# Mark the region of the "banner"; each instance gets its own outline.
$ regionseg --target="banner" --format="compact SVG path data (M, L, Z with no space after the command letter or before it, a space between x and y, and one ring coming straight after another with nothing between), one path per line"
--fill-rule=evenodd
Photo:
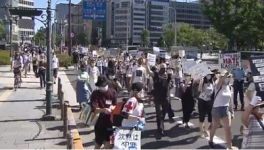
M190 73L190 68L195 65L196 65L196 61L192 60L187 60L185 58L182 62L182 65L183 73Z
M151 66L155 66L156 64L156 55L148 53L147 56L148 64Z
M132 150L140 150L141 148L141 131L134 130L116 129L115 133L114 134L114 147L113 149Z
M260 96L264 101L264 56L251 56L249 59L249 63L251 71L253 78L253 82L255 83L255 87L257 92L257 96Z
M231 70L235 68L241 67L241 54L239 53L221 53L223 54L219 54L219 67L222 69Z
M209 70L207 65L206 62L201 62L203 63L198 63L190 68L190 72L192 76L193 79L196 80L200 79L204 77L209 74L211 74L211 71Z

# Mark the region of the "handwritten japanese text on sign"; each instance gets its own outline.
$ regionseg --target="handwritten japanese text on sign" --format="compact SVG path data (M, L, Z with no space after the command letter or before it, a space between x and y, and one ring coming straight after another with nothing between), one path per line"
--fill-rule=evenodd
M228 69L228 70L242 66L241 65L241 54L239 53L225 53L218 55L220 56L219 59L219 64L221 69Z
M182 63L183 73L190 73L190 68L195 65L196 65L196 62L193 60L183 60Z
M156 62L156 56L157 55L148 53L147 55L148 63L149 65L154 66L155 66Z
M131 149L135 149L140 150L141 148L141 131L130 130L118 129L117 129L115 133L114 146L115 149L122 149L126 150Z
M212 72L209 70L207 65L206 62L201 62L203 63L198 63L192 67L190 68L192 77L196 80L197 80L204 77Z

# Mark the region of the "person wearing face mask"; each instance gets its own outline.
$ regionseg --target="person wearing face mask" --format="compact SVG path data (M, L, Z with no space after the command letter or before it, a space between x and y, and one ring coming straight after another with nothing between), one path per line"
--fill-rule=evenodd
M122 87L120 83L119 83L115 77L114 71L112 70L108 70L108 73L106 75L108 79L108 84L109 88L115 89L117 91L121 89L122 89Z
M157 121L157 128L158 132L157 139L161 139L161 136L165 134L164 131L165 130L164 126L164 122L166 114L167 112L171 123L175 122L173 118L174 117L174 113L169 102L170 98L170 90L171 90L173 86L173 84L172 77L173 79L174 75L168 75L172 73L170 72L166 73L166 64L162 63L161 65L160 63L160 68L159 72L153 72L151 71L149 66L147 62L147 69L149 73L149 74L153 79L154 90L153 91L154 101L156 113Z
M112 128L112 123L110 119L111 115L111 111L113 110L117 103L117 94L115 90L108 87L107 77L103 75L99 75L96 84L94 85L98 87L98 90L93 91L91 95L90 102L92 110L92 112L99 114L99 117L94 127L95 139L95 145L94 149L100 149L103 144L104 144L104 149L111 149L110 140L110 136L114 135L113 134L113 130L108 130Z
M212 121L212 114L211 116L212 104L211 99L214 89L213 75L212 74L208 74L207 76L202 79L201 80L199 84L199 88L197 89L201 92L200 93L198 100L198 105L199 119L200 125L199 123L201 137L204 138L204 137L208 137L208 133L206 129L205 130L204 122L206 114L208 118L208 123L210 124L208 129L210 129L210 128Z
M85 64L81 64L80 67L80 71L77 78L76 87L76 97L78 104L79 102L80 109L82 109L82 105L80 105L84 102L87 102L88 98L89 99L91 92L89 88L89 76L87 72L86 73L86 68L87 68Z
M247 140L243 139L243 143L242 144L241 149L262 149L264 148L263 144L255 144L258 143L262 143L264 142L263 138L258 138L264 136L264 131L263 133L264 127L264 116L262 111L261 113L261 107L263 107L264 103L261 98L262 97L256 96L257 92L256 91L252 93L250 101L248 106L245 107L245 111L243 111L241 118L243 125L247 128L248 128L246 135ZM250 139L258 139L258 141L252 140Z
M181 92L182 90L181 99L183 115L183 125L186 127L184 128L189 128L189 121L191 117L192 111L193 113L194 104L194 100L192 87L193 85L193 81L191 77L191 74L185 73L184 75L184 79L181 83L180 86Z
M232 145L231 128L230 130L231 124L231 120L234 116L234 113L231 99L232 97L232 92L230 87L229 84L231 76L228 71L224 70L221 70L219 80L214 89L213 99L212 116L212 126L210 130L210 134L209 143L210 148L214 148L215 146L213 140L216 130L217 129L220 122L222 120L223 124L227 146L228 149L233 149Z
M90 65L87 70L88 73L90 77L90 86L92 90L92 91L96 90L96 86L95 84L97 81L97 79L100 74L100 72L97 66L95 66L95 60L93 59L90 60Z

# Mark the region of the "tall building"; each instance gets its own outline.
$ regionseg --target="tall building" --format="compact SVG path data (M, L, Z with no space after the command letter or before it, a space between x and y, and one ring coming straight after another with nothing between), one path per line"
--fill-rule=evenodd
M10 30L10 25L8 15L9 14L7 10L3 8L0 8L0 18L3 22L4 26L4 34L2 35L0 35L0 45L4 45L8 43L9 43L10 39L10 34L9 36ZM15 20L12 24L13 31L12 34L12 42L14 43L18 43L19 31L18 22L15 22ZM0 0L0 6L5 6L6 4L10 5L14 7L18 7L18 1L16 0Z
M24 42L29 42L27 43L31 42L32 38L33 38L35 33L34 30L35 24L31 17L22 17L19 21L18 23L19 27L19 32L20 42L22 39L20 38L24 37ZM19 0L19 7L28 8L34 8L34 0Z
M192 25L196 28L203 29L209 29L211 26L210 22L202 12L201 7L202 4L201 3L193 2L181 2L171 1L170 6L170 7L174 8L177 12L176 13L176 17L177 23L187 23ZM170 22L175 22L175 11L172 9L170 9Z
M126 43L128 37L129 44L137 45L141 45L141 34L143 29L149 29L150 33L150 43L156 43L162 33L162 30L160 30L163 24L169 22L169 1L159 0L152 1L136 0L130 1L132 0L115 0L114 3L114 37L113 37L115 42L123 44L127 44Z

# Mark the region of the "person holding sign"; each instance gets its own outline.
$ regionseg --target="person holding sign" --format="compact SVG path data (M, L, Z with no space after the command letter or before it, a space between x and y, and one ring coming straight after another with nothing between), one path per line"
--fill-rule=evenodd
M212 115L213 120L211 129L210 130L210 135L209 144L210 148L214 148L215 146L213 140L216 130L219 126L220 120L222 120L224 128L225 136L228 149L232 149L232 145L231 128L230 130L231 124L231 119L233 119L234 115L234 113L231 98L232 98L232 94L231 87L229 86L231 75L227 70L221 70L219 79L214 89L214 93L212 97L213 100Z

